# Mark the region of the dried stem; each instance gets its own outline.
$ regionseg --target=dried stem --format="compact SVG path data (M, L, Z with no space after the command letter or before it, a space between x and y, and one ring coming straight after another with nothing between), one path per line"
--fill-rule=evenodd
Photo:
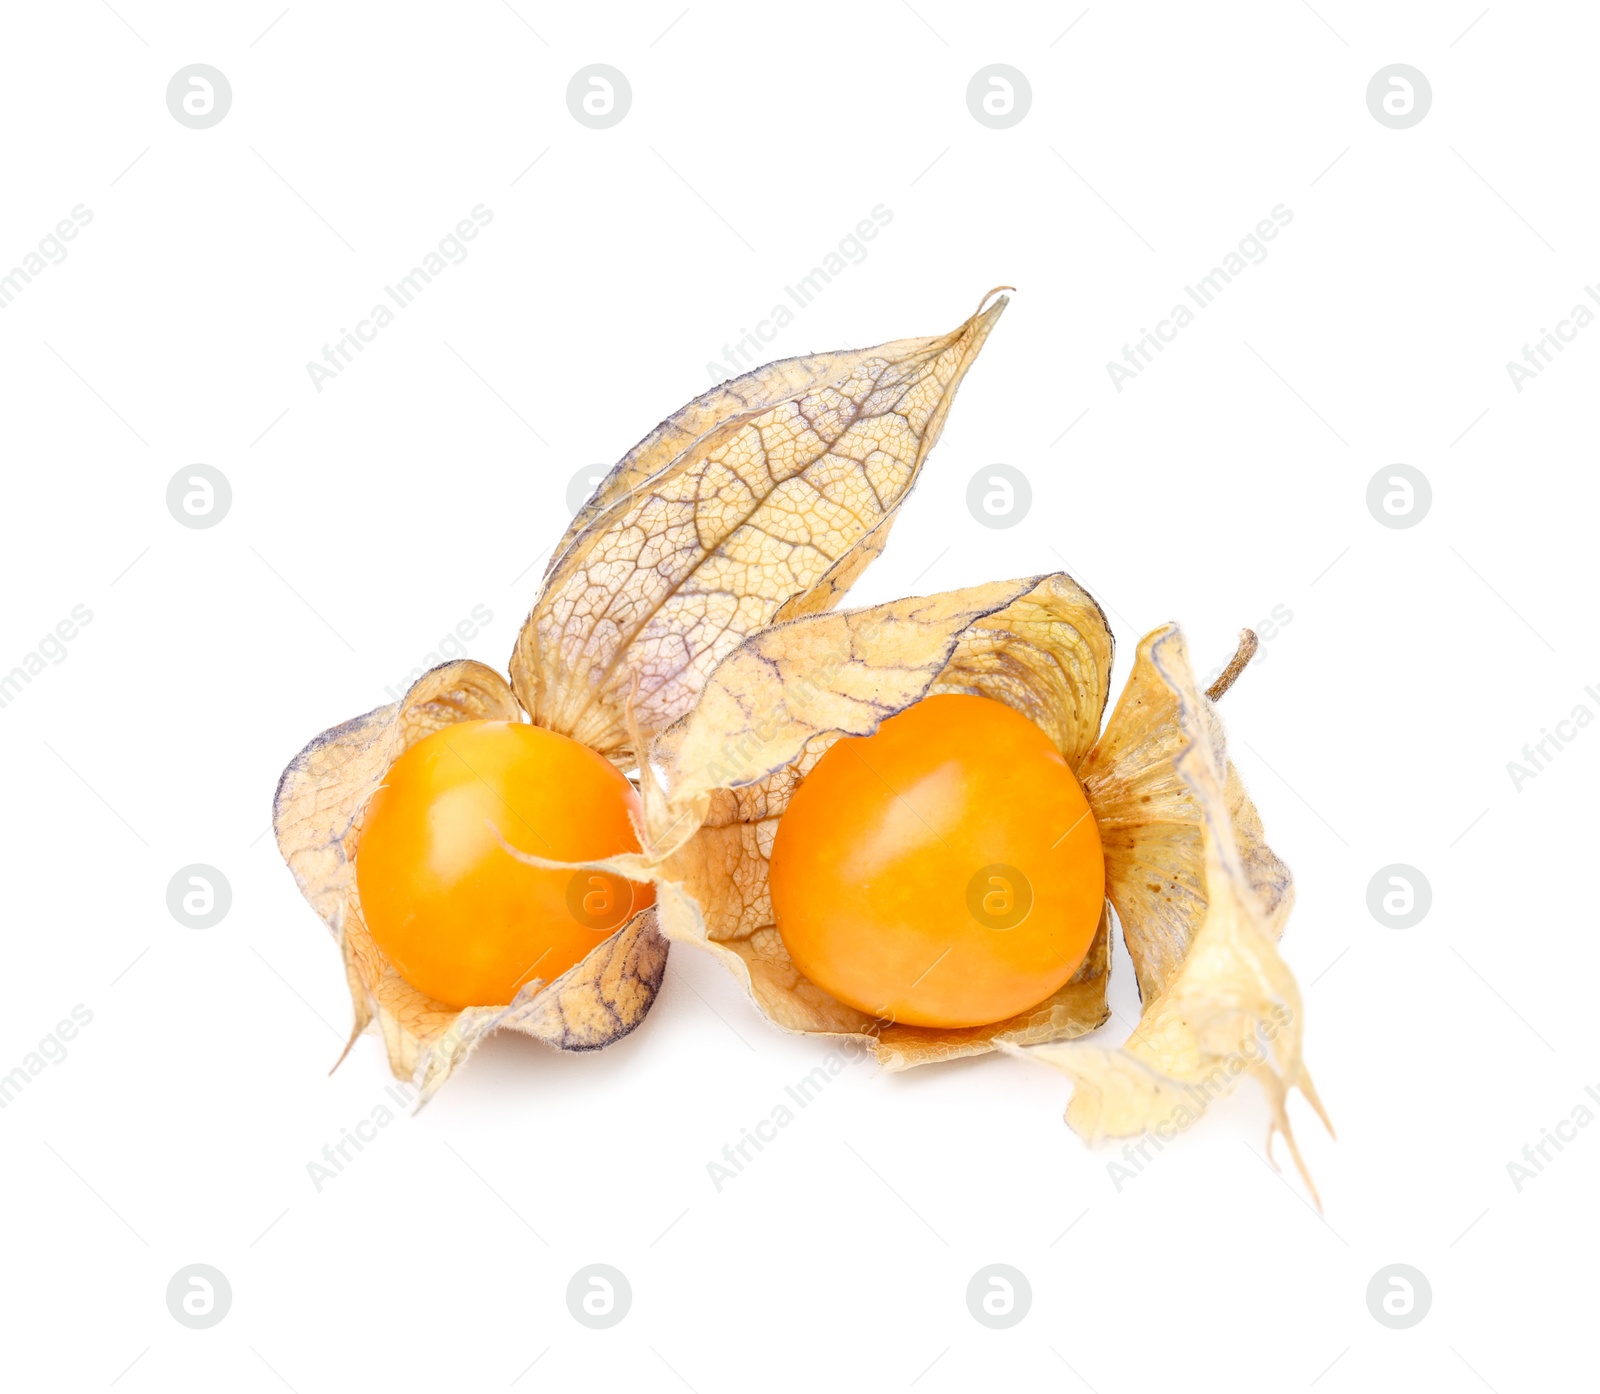
M1256 653L1259 646L1258 637L1252 629L1241 629L1237 650L1219 677L1206 691L1206 696L1213 702L1217 701L1229 690Z
M992 297L998 293L1006 291L1016 291L1015 286L1001 285L992 288L983 295L974 314L981 313Z

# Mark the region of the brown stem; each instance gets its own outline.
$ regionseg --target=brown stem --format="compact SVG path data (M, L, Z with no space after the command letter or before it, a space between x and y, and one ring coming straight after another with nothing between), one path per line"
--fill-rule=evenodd
M1254 631L1247 628L1241 630L1237 650L1219 677L1206 691L1206 696L1214 702L1220 699L1231 687L1254 656L1259 646L1258 638Z
M1002 285L994 287L987 291L981 299L975 315L981 312L993 296L999 292L1010 291L1015 292L1016 286Z

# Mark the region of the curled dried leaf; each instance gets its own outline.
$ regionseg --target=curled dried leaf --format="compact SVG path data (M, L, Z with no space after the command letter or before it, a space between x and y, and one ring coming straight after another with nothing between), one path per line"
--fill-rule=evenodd
M1292 903L1292 881L1288 869L1265 843L1260 818L1224 751L1221 725L1210 702L1200 697L1186 663L1156 663L1154 651L1181 652L1182 641L1174 625L1146 635L1138 647L1132 672L1101 737L1080 764L1078 774L1099 825L1106 860L1107 893L1117 911L1144 1002L1159 995L1182 964L1207 909L1202 832L1205 812L1192 786L1179 772L1178 758L1195 737L1184 727L1183 714L1191 711L1225 776L1228 808L1243 864L1272 924L1280 927Z
M1248 835L1259 832L1259 819L1238 817L1242 793L1226 765L1214 714L1196 689L1181 635L1173 626L1147 637L1140 647L1140 669L1128 686L1135 707L1170 704L1170 713L1129 717L1123 728L1146 724L1146 745L1170 726L1180 735L1180 749L1166 757L1173 777L1189 795L1202 855L1198 887L1198 927L1122 1049L1052 1044L1017 1052L1056 1067L1076 1082L1066 1122L1089 1141L1153 1131L1164 1140L1190 1125L1212 1099L1226 1093L1246 1073L1261 1082L1272 1114L1268 1141L1281 1132L1309 1189L1315 1192L1293 1136L1286 1109L1288 1094L1298 1087L1326 1125L1327 1120L1302 1059L1303 1011L1299 989L1275 946L1275 924L1257 887L1259 867L1250 866ZM1175 864L1188 842L1171 838L1158 844L1172 851ZM1142 768L1127 755L1140 741L1113 742L1134 769ZM1150 775L1144 786L1159 790L1164 782Z
M403 698L325 732L303 748L283 773L275 799L273 824L279 847L304 896L331 929L343 955L355 1018L352 1040L376 1021L394 1074L417 1084L426 1100L492 1029L514 1028L564 1050L594 1050L628 1033L644 1018L664 977L667 943L656 930L654 908L640 912L554 981L533 980L510 1003L456 1010L406 983L374 942L362 916L354 862L363 810L395 761L418 740L462 720L521 720L516 698L502 676L478 662L462 661L439 666L418 678Z
M946 335L779 363L713 390L661 425L610 473L564 539L510 662L513 688L536 722L623 762L630 759L628 708L645 732L659 732L688 711L700 686L720 660L777 618L807 614L833 603L877 551L942 427L954 393L1006 304L1003 297Z

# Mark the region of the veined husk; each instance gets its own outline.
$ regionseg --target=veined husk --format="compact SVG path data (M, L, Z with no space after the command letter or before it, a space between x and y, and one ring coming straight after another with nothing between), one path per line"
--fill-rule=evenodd
M511 684L534 721L631 766L629 715L645 733L662 731L689 710L711 670L743 641L774 622L829 609L882 549L892 522L938 436L956 389L1008 302L1003 296L948 335L779 362L714 390L664 422L609 473L561 541L511 660Z
M1186 1127L1246 1073L1259 1081L1269 1103L1268 1156L1275 1136L1282 1133L1299 1173L1318 1199L1286 1115L1288 1094L1299 1088L1331 1134L1332 1128L1302 1059L1303 1007L1298 986L1275 946L1288 910L1288 873L1260 840L1260 823L1226 757L1213 705L1196 691L1180 632L1169 626L1142 641L1139 658L1146 674L1164 687L1175 707L1168 720L1182 742L1169 762L1198 816L1203 903L1183 954L1173 956L1171 924L1161 926L1150 960L1162 964L1165 974L1128 1041L1121 1048L1044 1044L1027 1051L1002 1047L1055 1067L1075 1082L1065 1121L1089 1142L1154 1131L1163 1141Z
M766 1018L792 1032L859 1037L890 1070L998 1049L1033 1047L1081 1081L1067 1120L1088 1138L1144 1126L1140 1103L1161 1076L1173 1090L1209 1068L1217 1049L1271 1023L1274 1049L1249 1069L1267 1085L1275 1127L1288 1132L1283 1097L1296 1085L1315 1100L1300 1057L1301 1005L1293 979L1274 947L1293 899L1290 873L1264 841L1259 817L1226 755L1215 707L1197 689L1178 628L1166 625L1140 641L1131 677L1102 732L1113 654L1112 636L1099 605L1071 577L1057 573L796 620L753 635L721 661L691 709L655 746L655 759L666 771L665 789L647 791L651 844L643 858L627 860L627 875L654 875L661 931L709 950L739 977ZM796 787L835 739L867 733L923 696L967 692L1000 700L1031 718L1050 736L1081 780L1106 852L1107 892L1134 964L1145 1008L1129 1051L1097 1051L1060 1044L1093 1031L1108 1019L1109 912L1077 974L1050 999L1009 1020L981 1027L942 1029L878 1021L838 1001L799 974L774 926L766 873L776 828ZM1161 1043L1154 1054L1136 1055L1145 1040Z
M363 921L354 868L363 812L394 760L419 739L450 724L471 719L529 720L584 743L630 770L647 738L688 712L708 674L731 650L775 621L826 611L881 551L895 516L938 436L956 390L1008 302L986 298L979 311L949 334L776 362L714 389L662 422L612 470L561 539L510 660L510 683L480 662L447 663L421 676L402 699L321 733L290 762L276 792L273 822L280 849L303 893L340 944L356 1020L351 1040L376 1024L395 1076L413 1081L427 1099L490 1030L512 1027L562 1050L598 1050L634 1029L647 1013L663 979L667 950L654 907L639 913L559 978L528 983L512 1002L455 1010L410 987L386 960Z

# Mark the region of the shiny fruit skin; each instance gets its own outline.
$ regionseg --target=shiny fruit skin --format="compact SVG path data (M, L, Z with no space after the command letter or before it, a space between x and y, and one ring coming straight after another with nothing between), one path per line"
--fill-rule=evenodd
M971 1027L1004 1020L1050 997L1077 969L1093 941L1104 907L1104 863L1098 827L1072 770L1039 726L996 700L963 694L934 695L885 720L874 735L837 740L805 777L780 820L770 860L770 890L777 928L798 969L831 995L863 1012L910 1026Z
M525 723L471 720L446 727L417 742L395 762L365 808L355 862L362 914L375 943L405 980L450 1007L506 1005L529 979L553 980L654 899L653 888L594 872L562 872L526 865L505 853L495 829L515 848L555 861L586 860L640 850L629 814L639 815L640 800L632 785L609 761L568 737Z

